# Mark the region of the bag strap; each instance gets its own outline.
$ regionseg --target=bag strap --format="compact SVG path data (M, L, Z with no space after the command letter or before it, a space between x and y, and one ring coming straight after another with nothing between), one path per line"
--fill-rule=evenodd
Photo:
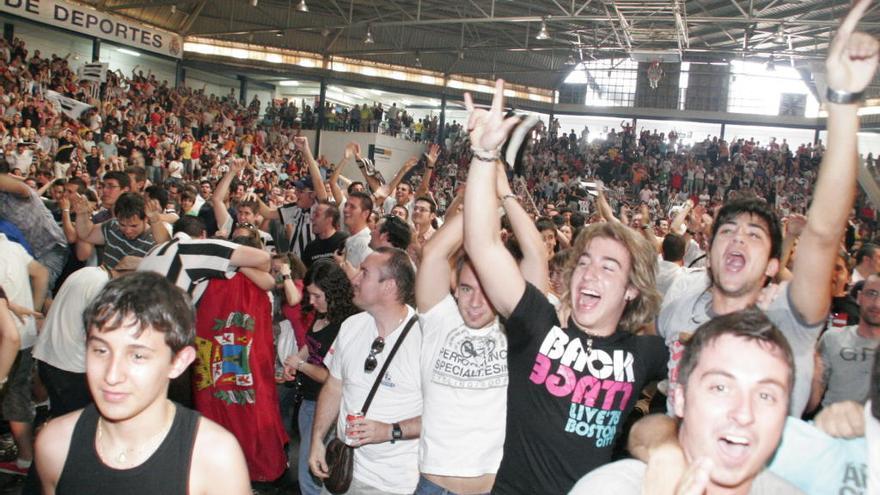
M377 376L361 410L365 415L377 391L381 381L385 374L392 360L398 349L417 320L417 315L413 315L404 328L400 336L395 343L380 371Z

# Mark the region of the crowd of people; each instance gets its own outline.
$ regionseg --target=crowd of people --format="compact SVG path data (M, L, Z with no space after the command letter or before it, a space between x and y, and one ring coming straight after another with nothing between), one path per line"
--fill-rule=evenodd
M323 115L323 124L319 126L321 115L302 99L299 108L294 100L287 98L273 100L267 103L262 124L270 127L277 124L284 128L315 129L319 127L325 130L334 131L363 132L376 132L417 142L433 142L438 135L439 115L433 115L418 118L394 102L384 108L382 102L375 102L371 105L365 103L348 106L329 102L325 103ZM261 103L256 95L248 106L253 110L259 111Z
M300 130L316 126L319 118L306 102L272 101L261 117L259 99L243 102L157 81L153 74L108 72L103 84L79 79L66 58L30 53L24 40L0 41L0 146L0 409L14 443L0 467L24 493L243 493L278 491L279 480L295 478L299 493L405 494L786 493L880 493L880 246L874 243L874 210L857 186L858 102L877 69L880 43L854 28L871 1L860 0L850 9L830 47L826 64L829 91L827 143L801 144L711 138L684 147L675 133L637 132L627 122L599 137L516 116L504 107L504 82L497 81L491 107L476 107L466 94L467 122L416 121L397 105L324 109L325 128L357 132L382 132L426 143L424 155L411 157L388 180L353 141L335 156L315 154ZM57 104L56 93L89 106L78 113ZM50 420L36 419L36 403L47 403ZM339 454L352 456L347 477ZM343 175L350 162L361 175Z

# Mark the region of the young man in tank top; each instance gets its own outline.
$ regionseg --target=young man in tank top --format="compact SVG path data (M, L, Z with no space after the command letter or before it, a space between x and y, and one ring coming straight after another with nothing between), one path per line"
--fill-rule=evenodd
M195 357L193 312L187 296L161 275L140 271L109 282L83 314L87 330L86 376L95 404L50 421L38 436L36 447L36 462L45 493L211 494L250 494L248 473L243 454L235 438L220 426L166 399L169 382L185 371Z

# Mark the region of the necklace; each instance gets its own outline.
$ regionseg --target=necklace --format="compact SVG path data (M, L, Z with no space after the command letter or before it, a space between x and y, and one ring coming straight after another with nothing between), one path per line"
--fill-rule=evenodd
M114 455L106 452L103 443L103 417L99 417L97 425L97 439L96 446L98 451L99 457L106 458L117 465L127 465L133 458L135 459L149 450L158 448L158 444L154 445L157 439L163 439L170 429L173 424L175 414L171 414L171 420L153 435L146 440L138 447L130 447L122 449Z

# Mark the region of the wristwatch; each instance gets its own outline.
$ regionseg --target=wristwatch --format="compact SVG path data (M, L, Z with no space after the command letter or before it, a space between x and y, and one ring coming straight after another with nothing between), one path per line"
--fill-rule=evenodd
M403 436L402 430L399 423L392 423L392 434L391 443L394 444L398 440L402 440Z

